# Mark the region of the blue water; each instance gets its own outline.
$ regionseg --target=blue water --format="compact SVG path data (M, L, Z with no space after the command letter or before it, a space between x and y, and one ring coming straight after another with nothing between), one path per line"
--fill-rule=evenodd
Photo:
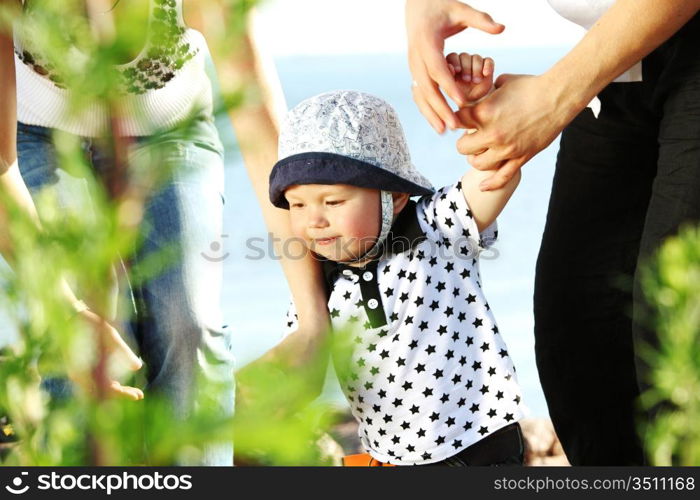
M524 167L522 182L499 220L498 259L482 260L482 273L485 291L515 363L526 401L535 417L548 414L535 366L533 332L532 299L535 262L544 224L558 140ZM266 236L265 230L257 203L230 134L230 127L222 120L222 131L227 141L227 165L225 231L226 251L230 253L225 265L225 284L222 300L227 321L234 329L234 347L239 364L245 364L263 353L279 340L289 298L285 282L278 263L270 259L252 260L244 257L253 254L245 245L246 238ZM289 108L316 93L342 88L366 91L388 100L398 112L408 139L414 163L438 187L455 182L468 166L465 159L456 152L455 143L460 134L450 133L440 137L428 126L413 103L410 93L411 78L403 55L357 55L280 58L276 62ZM496 59L497 73L538 73L544 71L565 52L566 48L548 49L510 49L489 52ZM340 401L337 385L327 386L326 396L334 401Z

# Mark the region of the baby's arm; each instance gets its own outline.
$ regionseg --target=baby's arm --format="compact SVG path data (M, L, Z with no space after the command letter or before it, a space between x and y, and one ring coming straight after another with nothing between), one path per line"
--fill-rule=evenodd
M482 181L492 176L494 172L486 171L481 171L471 168L462 176L462 190L480 232L485 229L494 222L507 203L520 181L520 171L502 188L497 190L484 192L480 190L479 185ZM494 61L490 58L484 58L476 54L471 55L464 53L459 54L451 53L446 58L458 85L471 102L477 101L487 96L493 90L493 77L495 66Z
M482 181L493 175L492 171L480 171L471 167L464 175L461 180L462 184L462 191L471 211L480 232L485 229L494 222L505 206L518 185L520 181L521 174L519 169L511 180L502 188L485 192L481 191L479 186Z

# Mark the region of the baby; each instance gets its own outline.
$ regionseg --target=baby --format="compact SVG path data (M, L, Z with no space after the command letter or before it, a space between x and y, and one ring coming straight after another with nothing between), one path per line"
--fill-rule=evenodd
M361 441L372 461L398 465L484 465L523 464L523 442L518 421L525 415L515 370L481 287L478 260L481 251L493 244L497 236L495 220L520 181L517 176L499 191L480 192L478 185L487 175L471 169L454 184L436 191L412 164L397 113L382 99L355 91L335 91L309 98L290 111L280 133L279 160L270 175L270 199L275 206L289 210L293 232L322 262L329 297L328 308L334 329L355 328L349 371L339 370L341 384L358 424ZM485 96L492 87L493 61L463 54L447 56L455 77L475 101ZM294 331L296 323L293 307L288 316L288 327Z

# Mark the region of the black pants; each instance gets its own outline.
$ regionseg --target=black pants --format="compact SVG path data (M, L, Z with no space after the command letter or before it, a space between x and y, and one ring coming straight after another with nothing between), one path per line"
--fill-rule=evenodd
M700 221L700 19L698 15L643 61L643 83L611 83L599 96L603 107L597 120L587 108L563 131L543 239L537 263L534 303L537 365L553 424L572 465L628 465L645 463L638 428L648 418L636 408L637 398L647 382L645 366L634 356L634 341L654 341L654 330L632 318L634 314L651 307L643 302L636 271L682 224Z
M525 445L520 425L515 423L502 428L451 457L436 463L427 464L427 466L450 466L454 467L471 466L522 466L524 462Z

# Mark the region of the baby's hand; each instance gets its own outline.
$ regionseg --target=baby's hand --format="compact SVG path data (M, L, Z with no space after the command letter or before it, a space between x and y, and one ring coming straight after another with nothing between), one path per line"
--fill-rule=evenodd
M493 76L495 64L492 58L484 58L476 54L472 55L465 53L450 53L446 58L449 67L458 85L467 97L467 100L471 102L476 101L484 97L491 91L493 84Z

